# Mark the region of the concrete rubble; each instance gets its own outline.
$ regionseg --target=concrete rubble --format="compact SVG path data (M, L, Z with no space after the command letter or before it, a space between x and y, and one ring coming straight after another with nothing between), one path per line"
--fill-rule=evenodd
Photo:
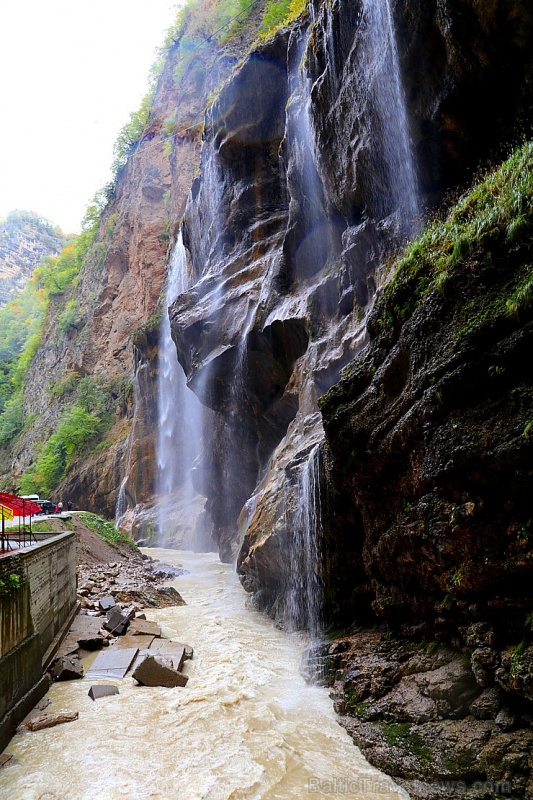
M98 565L82 565L78 567L78 597L81 607L50 668L51 680L64 680L83 677L82 660L94 651L100 651L87 669L85 676L91 679L104 678L121 680L130 672L140 685L172 687L186 685L188 678L181 672L184 661L193 657L193 650L190 646L164 639L160 626L146 619L143 609L147 607L164 607L172 605L185 605L185 601L173 587L158 585L183 573L181 569L144 559ZM117 687L92 685L88 695L93 699L117 693Z
M95 684L91 686L89 690L88 695L93 701L102 697L111 696L119 694L119 689L114 685Z

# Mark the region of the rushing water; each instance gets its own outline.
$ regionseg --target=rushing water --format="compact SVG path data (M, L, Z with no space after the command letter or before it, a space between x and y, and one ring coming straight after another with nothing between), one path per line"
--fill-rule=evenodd
M195 395L187 386L185 375L178 361L175 344L172 339L169 319L166 311L176 298L188 288L189 283L185 250L180 232L171 259L166 289L165 308L160 328L158 390L157 483L159 501L159 541L163 543L169 534L175 536L173 529L178 523L176 518L181 516L181 525L186 537L195 529L199 505L190 478L191 469L199 451L202 426L202 407ZM179 509L176 513L175 495L179 490Z
M121 694L94 702L87 696L90 680L56 683L50 688L51 710L79 710L79 720L47 730L15 736L6 751L15 757L0 773L0 796L26 800L138 800L153 798L168 800L298 800L308 796L359 798L377 796L381 800L406 799L408 794L393 787L392 781L370 766L337 723L326 690L305 683L298 670L304 642L275 628L269 618L245 608L245 596L231 567L219 563L215 555L154 551L147 551L167 562L181 563L191 572L174 583L187 601L187 606L149 611L146 616L162 624L164 634L194 646L194 660L184 665L190 681L185 689L135 687L132 677L117 682Z

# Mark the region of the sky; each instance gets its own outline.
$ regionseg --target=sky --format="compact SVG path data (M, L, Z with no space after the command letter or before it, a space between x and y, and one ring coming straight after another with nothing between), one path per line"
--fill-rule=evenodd
M156 58L156 48L162 44L165 32L177 14L177 0L0 0L0 218L15 209L35 211L70 233L78 232L85 210L95 193L112 178L113 144L120 130L129 120L130 113L137 110L148 87L149 68Z

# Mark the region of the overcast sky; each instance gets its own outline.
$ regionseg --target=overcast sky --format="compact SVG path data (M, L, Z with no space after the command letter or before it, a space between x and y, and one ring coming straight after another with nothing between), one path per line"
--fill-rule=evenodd
M39 212L67 232L77 232L86 207L97 190L110 180L113 144L121 127L129 120L129 114L137 109L148 87L148 71L156 56L155 52L177 12L177 0L0 0L0 217L15 208Z

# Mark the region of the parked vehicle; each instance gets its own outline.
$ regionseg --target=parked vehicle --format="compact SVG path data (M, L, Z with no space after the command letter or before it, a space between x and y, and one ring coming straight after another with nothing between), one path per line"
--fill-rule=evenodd
M39 500L39 504L41 507L41 514L51 514L58 513L58 509L56 504L51 501L47 500Z

